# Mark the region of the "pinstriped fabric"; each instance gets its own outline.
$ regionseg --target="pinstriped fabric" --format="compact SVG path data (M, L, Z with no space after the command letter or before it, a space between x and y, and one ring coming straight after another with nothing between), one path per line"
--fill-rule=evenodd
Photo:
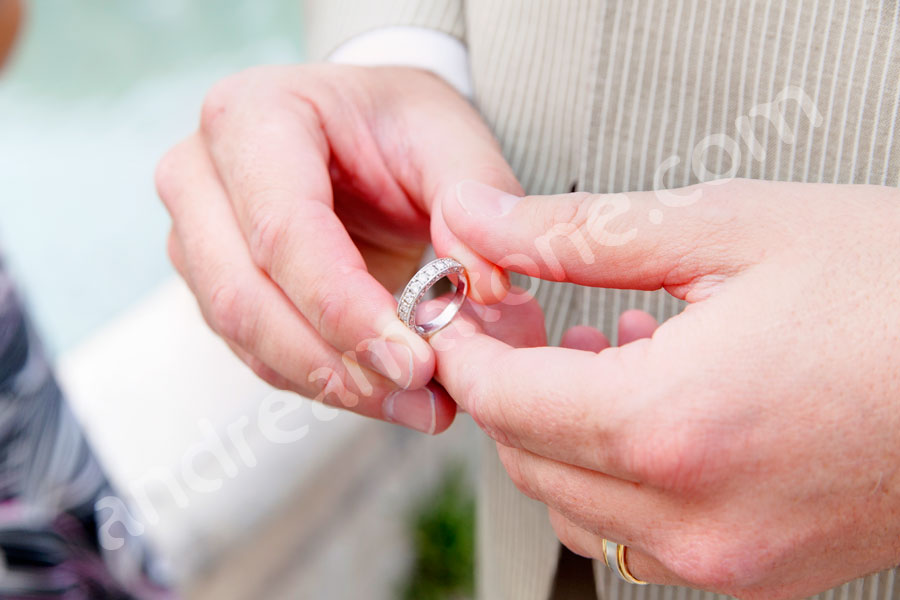
M577 182L581 140L584 136L591 88L589 78L584 76L591 71L595 58L592 54L600 10L600 3L575 0L560 0L552 2L470 2L466 7L467 37L477 104L500 141L505 155L516 169L524 188L535 193L550 193L569 188ZM522 60L527 56L541 60Z
M477 104L526 190L532 194L558 193L574 189L609 192L675 187L727 175L777 180L900 185L900 7L896 0L470 0L377 0L373 2L314 0L309 19L316 48L332 48L355 32L385 24L416 24L463 36L469 49ZM484 457L479 496L479 597L544 600L548 595L558 548L544 509L516 491L488 443ZM664 293L590 289L540 281L534 291L545 310L549 339L555 344L568 326L594 324L615 340L617 316L629 307L643 308L662 321L678 313L684 304ZM713 594L659 586L634 587L619 583L595 563L599 597L609 600L693 600L721 598ZM893 570L849 583L817 597L823 600L899 600L900 584ZM770 103L779 110L763 116ZM678 208L659 205L663 212Z
M545 506L522 495L513 485L496 484L510 481L497 458L482 463L478 496L477 538L478 542L477 597L487 599L546 600L549 594L560 548L548 520ZM482 455L496 457L496 450L492 441L484 437ZM526 547L529 551L515 554L512 560L505 560L503 550L507 548Z
M617 2L606 3L607 28L614 46L600 60L596 76L597 96L590 128L585 188L600 191L625 191L680 186L728 174L754 178L837 183L869 183L896 186L900 180L900 138L896 134L900 72L897 34L900 11L895 1L830 0L794 2L755 0L712 2L708 0L676 0L660 3L650 0L632 6ZM823 120L817 127L797 102L785 102L782 108L786 126L780 133L772 120L753 114L791 86L810 99ZM731 154L720 143L713 143L702 153L697 146L712 135L727 138ZM644 26L648 21L680 24L658 30ZM667 160L675 160L676 166L661 169ZM699 159L704 167L699 173L694 163ZM748 127L742 131L737 123L740 118Z
M462 40L465 36L462 3L458 0L363 0L305 0L306 41L309 57L318 60L323 59L345 41L359 34L381 27L398 25L425 27L443 32Z

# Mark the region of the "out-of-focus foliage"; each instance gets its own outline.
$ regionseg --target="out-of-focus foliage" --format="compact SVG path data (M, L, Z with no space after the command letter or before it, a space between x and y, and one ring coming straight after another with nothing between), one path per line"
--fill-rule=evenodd
M412 531L415 556L410 577L401 596L408 600L440 600L472 597L474 589L475 515L474 497L470 483L462 466L453 466L447 473L437 489L421 501L412 517Z

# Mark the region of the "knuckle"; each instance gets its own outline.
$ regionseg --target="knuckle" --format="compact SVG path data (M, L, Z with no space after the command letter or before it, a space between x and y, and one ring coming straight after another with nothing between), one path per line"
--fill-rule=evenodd
M585 262L590 263L595 250L595 206L594 195L582 192L570 194L568 201L548 203L547 212L539 211L535 219L534 228L541 233L534 241L545 267L550 269L554 279L567 279L566 268L571 263Z
M652 553L658 561L679 580L694 588L745 598L748 592L766 589L766 581L771 578L772 564L790 564L795 557L796 549L789 540L780 541L776 539L772 544L760 544L760 531L742 517L729 517L721 510L702 508L706 520L692 518L656 537ZM774 596L764 595L767 599Z
M256 327L256 312L251 294L238 284L230 281L217 284L212 290L208 306L210 326L222 337L235 343L239 346L246 348L252 344Z
M310 373L308 377L308 383L313 384L314 400L333 406L351 409L357 408L359 401L359 396L350 389L345 381L346 373L341 373L330 367L322 367Z
M241 108L246 104L252 105L257 120L266 120L270 111L262 110L264 106L270 109L283 104L285 100L296 97L291 92L292 88L302 87L302 82L309 79L308 70L304 67L256 66L224 78L213 85L207 93L202 104L200 118L200 130L204 135L213 136L220 132L230 112Z
M486 421L485 408L486 401L485 384L482 378L478 377L468 378L457 377L458 381L462 382L462 397L460 398L467 412L479 426L483 429L491 425Z
M335 398L331 393L337 386L338 390L341 386L339 385L340 379L335 369L326 367L315 370L309 374L308 381L311 385L312 392L311 396L317 401L327 403Z
M512 429L509 417L507 404L504 400L504 396L492 383L493 379L488 377L472 377L466 386L465 393L467 400L466 410L477 424L491 438L506 447L515 447L516 445L510 433Z
M315 327L324 337L329 338L341 327L341 323L346 319L349 300L341 290L333 287L326 287L324 283L313 292L313 299L317 314L315 320Z
M574 552L582 554L575 549L580 545L575 538L573 528L573 524L563 515L552 508L548 508L548 514L551 526L558 540L565 546Z
M686 581L693 587L739 596L743 590L758 588L766 573L767 556L758 543L746 535L718 536L706 531L694 537L681 537L677 545L677 549L660 555L661 562L680 579Z
M679 425L651 427L642 431L642 435L631 444L630 454L632 462L630 469L640 480L663 489L678 493L689 494L713 483L712 479L724 459L723 448L714 442L715 435L702 426L681 424Z
M510 479L518 490L527 496L533 499L537 499L537 494L527 473L521 457L521 452L498 445L498 453L500 460Z
M288 226L287 221L282 215L272 209L271 203L261 202L259 207L251 212L249 220L249 235L248 244L251 256L257 266L269 273L274 269L280 252L287 237Z
M553 527L559 542L564 546L574 553L588 558L591 554L590 550L584 545L582 540L576 535L571 526L553 522Z
M233 103L239 92L244 87L242 84L247 75L246 71L225 78L214 84L207 93L202 104L200 118L200 129L205 134L215 134L218 130L222 117L227 114L229 108Z
M689 464L688 454L683 445L662 436L655 435L647 440L632 452L633 462L632 470L640 480L667 489L684 487L693 465Z
M276 389L285 390L292 390L293 388L290 382L256 356L247 356L244 361L251 370L261 379Z
M590 212L590 208L594 202L595 196L586 192L574 192L569 196L575 202L563 202L555 203L551 208L551 221L550 226L559 224L570 225L576 228L580 228L584 226L588 223Z
M559 202L545 203L548 212L539 212L535 225L537 230L543 232L544 236L559 235L565 236L565 232L578 229L583 223L583 219L579 222L584 204L583 200L588 196L584 193L579 192L570 195L575 202Z
M732 585L722 561L718 559L710 559L707 554L698 555L698 552L689 552L673 564L667 565L670 570L680 579L686 582L693 587L706 590L725 591L723 589Z
M154 172L154 182L157 193L163 203L171 213L173 204L181 195L182 184L181 169L183 162L183 145L179 144L167 152L159 161Z

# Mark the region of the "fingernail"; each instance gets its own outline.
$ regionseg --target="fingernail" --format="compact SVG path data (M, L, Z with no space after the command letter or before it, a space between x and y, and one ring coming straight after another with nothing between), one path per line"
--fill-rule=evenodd
M387 377L402 388L408 388L412 380L414 369L413 351L407 345L392 341L384 341L384 344L377 344L370 348L370 352L374 359L374 366L381 374Z
M475 181L464 181L456 185L457 201L467 213L473 216L494 218L507 215L522 198Z
M436 410L434 393L428 387L415 390L399 390L391 393L385 398L383 406L383 414L386 420L397 423L427 434L434 434L436 427Z

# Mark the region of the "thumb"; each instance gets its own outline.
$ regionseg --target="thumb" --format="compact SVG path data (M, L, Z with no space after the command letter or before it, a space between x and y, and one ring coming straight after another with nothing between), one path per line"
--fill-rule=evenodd
M757 203L751 202L746 190L740 189L737 182L702 184L681 190L611 194L570 193L552 196L517 196L468 180L456 186L456 199L443 204L443 216L451 232L463 243L493 264L532 276L600 287L655 290L664 287L681 299L705 284L719 283L757 260L766 226L760 224Z
M432 243L438 256L451 256L463 264L466 269L469 285L469 294L472 299L482 304L493 304L503 300L510 288L510 282L506 270L485 259L469 246L458 238L448 227L444 219L441 206L447 193L439 195L432 213L431 230ZM452 186L448 191L453 192Z
M441 183L434 196L435 200L432 207L431 234L432 242L438 256L451 256L462 263L467 271L472 298L483 304L497 303L505 297L510 286L509 279L505 269L482 257L479 252L455 235L447 225L444 216L443 205L449 202L456 205L456 187L458 182L480 175L478 185L492 189L502 189L497 193L519 194L523 193L520 185L498 149L496 152L485 152L481 157L476 153L468 156L474 159L471 164L459 164L454 170L442 172Z
M483 257L451 231L445 221L442 206L448 202L456 204L456 187L459 182L469 180L502 193L520 195L524 193L512 169L504 157L499 144L484 122L463 97L454 92L441 97L444 101L453 102L455 109L443 106L440 119L433 119L433 112L428 112L428 122L419 127L414 127L413 143L416 151L411 155L421 176L422 194L431 217L431 241L438 256L451 256L461 262L466 268L469 280L471 298L483 304L496 303L504 298L509 288L509 281L505 271Z

